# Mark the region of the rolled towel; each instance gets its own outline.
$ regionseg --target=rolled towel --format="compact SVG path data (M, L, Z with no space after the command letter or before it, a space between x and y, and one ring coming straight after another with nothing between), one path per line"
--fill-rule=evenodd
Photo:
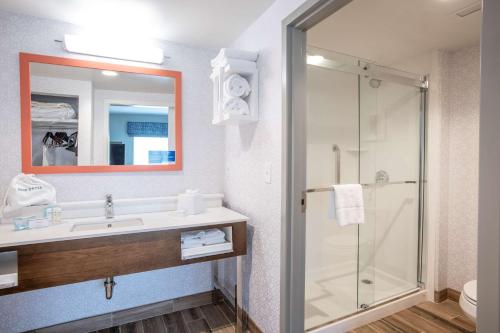
M237 74L233 74L224 80L224 92L227 97L231 98L236 97L243 98L248 96L250 92L250 86L248 82L245 78Z
M363 224L365 220L364 213L364 207L362 187L360 184L347 184L343 185L333 185L334 190L331 194L329 202L329 215L336 220L339 226L344 226L356 224Z
M240 98L229 98L224 102L223 109L224 113L227 113L233 115L248 115L249 113L249 107L247 103L247 102Z

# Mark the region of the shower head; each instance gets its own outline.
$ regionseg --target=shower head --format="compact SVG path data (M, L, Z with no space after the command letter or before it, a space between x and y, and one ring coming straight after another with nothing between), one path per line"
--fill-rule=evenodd
M369 80L369 83L370 87L375 88L379 88L381 83L381 80L372 78L372 79Z

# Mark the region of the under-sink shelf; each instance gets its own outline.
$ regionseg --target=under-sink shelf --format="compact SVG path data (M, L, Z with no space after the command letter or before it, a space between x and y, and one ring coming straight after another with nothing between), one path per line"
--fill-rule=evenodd
M185 260L221 254L233 252L233 243L230 241L226 241L225 243L221 243L212 245L207 245L199 247L189 248L183 249L181 250L182 260Z
M181 256L182 260L186 260L205 257L233 252L232 226L217 228L225 233L225 242L221 243L200 246L187 248L181 248ZM209 229L201 229L194 232L200 231L201 232ZM182 239L182 233L181 236Z
M247 229L245 220L235 222L206 224L202 226L148 231L121 229L127 231L117 234L106 234L99 232L96 236L17 245L0 248L0 260L3 256L10 265L2 265L6 270L0 270L0 275L6 275L7 280L0 281L5 287L0 289L0 296L15 293L98 279L186 265L199 262L204 262L245 255L247 251ZM223 230L225 234L225 242L208 246L202 248L182 249L180 242L182 233L216 228ZM132 220L119 220L114 223L127 223ZM11 252L17 253L14 262ZM70 235L79 235L77 231Z

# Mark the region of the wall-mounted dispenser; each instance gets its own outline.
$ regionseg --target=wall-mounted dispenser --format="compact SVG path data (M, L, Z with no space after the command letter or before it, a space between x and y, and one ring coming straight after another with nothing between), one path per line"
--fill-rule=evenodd
M213 82L214 101L213 112L213 124L236 124L236 125L258 121L258 72L256 62L259 54L253 52L223 48L211 63L213 69L210 77Z

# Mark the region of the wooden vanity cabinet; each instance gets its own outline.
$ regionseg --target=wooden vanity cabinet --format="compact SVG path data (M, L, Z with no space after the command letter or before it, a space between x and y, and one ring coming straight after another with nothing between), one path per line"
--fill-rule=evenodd
M31 290L116 276L184 265L188 264L244 255L246 254L247 242L246 222L211 225L201 227L142 232L41 243L1 248L0 252L9 251L17 251L18 271L18 286L0 290L0 295L4 295ZM233 252L186 260L181 260L181 232L223 227L232 227Z

